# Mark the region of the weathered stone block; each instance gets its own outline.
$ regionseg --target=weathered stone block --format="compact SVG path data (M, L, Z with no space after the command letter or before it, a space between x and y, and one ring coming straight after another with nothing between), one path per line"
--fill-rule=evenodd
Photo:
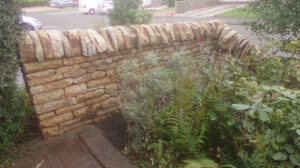
M64 56L65 55L64 50L63 40L60 33L58 32L60 31L54 30L46 30L46 33L49 35L53 49L54 53L54 57L56 58L60 58Z
M107 50L107 46L103 37L98 33L95 30L89 29L88 28L87 33L91 39L92 38L93 38L96 44L98 54L99 53L106 52Z
M118 43L118 47L120 51L125 49L125 44L121 31L117 28L114 27L113 30L115 32Z
M32 79L36 79L43 78L54 75L55 74L55 70L54 69L50 69L50 70L43 71L32 73L26 75L26 78L30 80Z
M71 113L64 113L66 114L58 115L57 115L48 119L44 120L40 122L40 127L42 127L42 128L54 126L60 123L68 121L73 119L73 114Z
M41 45L40 39L38 35L35 31L29 31L28 33L30 37L32 40L34 46L36 59L39 61L43 61L45 56L44 55L42 44Z
M106 31L104 28L100 28L102 29L98 29L98 31L105 41L105 43L107 47L107 51L110 53L115 51L110 40Z
M26 36L25 36L23 41L22 39L20 43L19 44L19 51L22 63L28 63L36 61L35 53L33 43L29 35L27 33Z
M65 99L56 101L48 103L42 105L38 105L34 106L36 107L36 113L38 114L42 114L55 110L68 106L78 103L77 102L75 98L67 98Z
M40 39L40 41L42 45L42 47L44 51L44 55L46 60L53 59L54 57L54 53L51 43L50 39L47 33L43 30L38 30L36 31Z
M83 56L89 57L94 55L96 54L96 50L95 46L92 45L94 45L90 39L89 38L86 32L81 30L78 30L78 33L80 37L80 39L82 51Z
M118 85L116 84L108 84L110 85L106 85L105 88L106 93L109 94L117 90L118 90Z
M67 97L71 97L87 92L87 87L85 83L83 84L75 85L65 88L65 93Z
M95 73L94 71L91 75L93 80L94 79L97 79L105 77L106 74L105 71L97 71Z
M86 82L92 80L91 74L87 74L76 78L74 78L74 83L77 84L85 83Z
M118 99L114 97L112 98L110 98L102 102L101 103L101 107L104 109L106 109L117 105Z
M106 77L107 78L97 79L99 80L94 80L87 82L87 84L88 88L93 88L101 86L104 86L110 83L112 83L111 79Z
M80 109L73 112L73 113L75 117L76 118L83 115L88 114L88 107L84 107Z
M33 96L33 101L35 104L36 105L42 104L53 101L60 100L65 98L64 90L63 89L59 89L61 90L58 90L50 92L46 92L36 95Z
M105 94L105 90L103 89L99 89L95 91L94 92L94 97L99 97Z
M61 59L57 59L57 60L48 61L40 62L29 63L23 64L25 68L25 72L27 73L31 73L35 72L40 71L51 69L58 68L62 66L63 66L62 60Z
M43 89L46 91L51 91L64 88L73 84L73 79L65 79L61 80L53 82L43 85Z
M93 98L94 97L94 93L93 92L90 92L82 94L76 96L78 104L79 103L84 102Z
M101 97L95 98L86 102L86 105L91 106L89 105L93 105L108 99L110 96L106 94L102 96Z
M64 78L63 77L61 74L57 74L59 75L55 75L44 78L30 80L29 79L28 84L31 88L33 86L40 85L56 81Z
M116 112L117 110L117 108L116 107L112 107L107 109L102 109L97 112L97 115L100 116L107 114Z
M58 115L70 112L72 112L81 108L85 106L85 103L79 103L74 105L73 105L61 108L61 109L56 110L56 114L58 114Z
M111 27L107 27L109 28L104 28L106 31L109 39L113 47L115 52L118 51L119 51L119 46L117 36L113 28Z
M60 68L56 69L56 74L60 74L73 71L79 69L80 69L80 65L75 64L77 65L64 66Z
M73 70L65 73L63 74L64 78L72 78L82 76L86 74L86 70L84 69L76 69L78 70Z
M55 114L54 112L50 112L48 113L42 114L37 116L40 122L41 121L47 119L56 115Z
M67 57L71 57L71 49L69 41L67 37L60 31L57 32L60 34L60 35L63 43L65 56Z
M63 33L67 36L67 37L70 43L71 52L71 56L74 57L82 56L81 55L81 51L80 38L77 32L77 30L70 30Z
M57 126L49 127L50 128L45 128L41 129L41 133L42 132L44 138L47 139L52 138L52 137L60 135L61 133L59 129L59 128L58 124Z

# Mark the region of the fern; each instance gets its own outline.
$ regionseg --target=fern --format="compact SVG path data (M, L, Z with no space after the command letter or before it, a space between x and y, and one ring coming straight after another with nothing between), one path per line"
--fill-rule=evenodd
M217 168L218 166L219 165L212 160L206 158L202 158L200 159L187 160L183 161L187 164L184 168Z

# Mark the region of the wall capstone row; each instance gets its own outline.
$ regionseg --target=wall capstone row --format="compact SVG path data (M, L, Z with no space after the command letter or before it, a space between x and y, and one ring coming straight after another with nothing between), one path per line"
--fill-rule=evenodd
M49 138L59 135L86 124L102 121L118 109L117 105L118 99L118 82L116 76L116 69L119 63L125 60L134 59L139 60L151 53L156 53L163 64L176 52L183 52L187 55L194 56L199 56L200 50L200 42L204 41L204 43L212 48L231 52L235 57L242 58L251 54L260 54L258 48L253 44L231 29L221 21L208 21L206 22L187 22L170 24L134 25L129 27L121 26L97 29L60 31L58 30L41 30L28 32L24 38L19 44L19 50L22 68L28 92L35 107L39 125L44 137Z

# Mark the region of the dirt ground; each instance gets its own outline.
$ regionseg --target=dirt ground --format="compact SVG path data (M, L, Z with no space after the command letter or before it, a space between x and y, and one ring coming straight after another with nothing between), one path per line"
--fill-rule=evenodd
M126 132L127 124L121 113L113 113L111 117L104 121L99 123L95 124L97 128L99 128L103 133L103 134L110 142L115 147L121 151L125 146L126 140Z

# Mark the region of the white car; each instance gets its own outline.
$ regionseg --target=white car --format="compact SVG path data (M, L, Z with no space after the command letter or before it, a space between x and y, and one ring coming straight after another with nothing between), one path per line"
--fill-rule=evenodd
M42 29L42 24L38 19L31 17L23 15L22 14L22 18L21 16L22 20L21 25L24 26L27 31L39 30Z
M97 13L95 12L99 12L99 8L102 4L105 1L103 0L79 0L79 12L86 14L92 14L90 15Z
M112 9L113 11L114 6L113 5L113 1L105 1L100 8L99 11L100 14L106 14L110 12Z

